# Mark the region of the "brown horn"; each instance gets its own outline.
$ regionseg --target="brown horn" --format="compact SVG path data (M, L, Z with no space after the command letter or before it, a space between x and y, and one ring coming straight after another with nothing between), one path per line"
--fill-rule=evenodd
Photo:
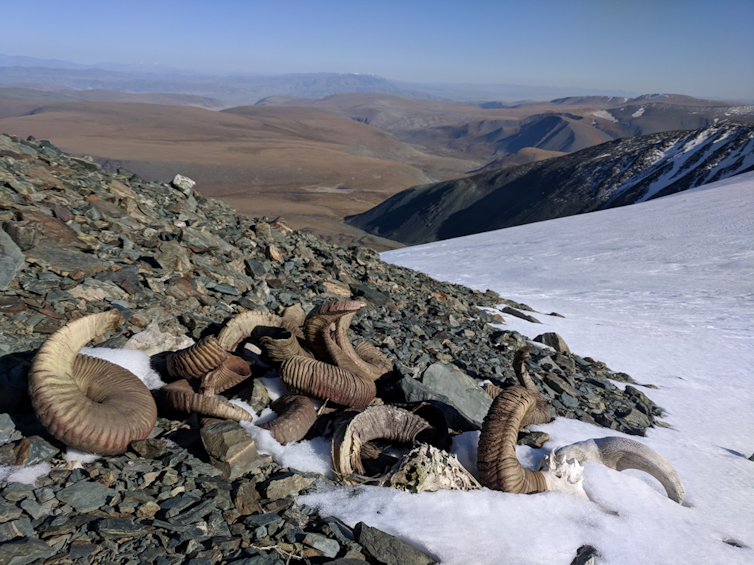
M524 426L534 424L543 424L552 421L552 415L546 401L541 395L530 376L525 366L525 360L530 356L530 348L527 346L521 348L514 354L513 367L520 384L536 399L536 404L534 409L522 424Z
M530 471L522 467L516 456L516 448L518 431L536 408L536 398L523 387L514 386L504 389L493 402L484 420L478 444L477 459L477 466L480 483L488 488L513 493L533 493L548 491L545 476L539 471Z
M162 404L171 409L189 413L196 412L202 415L217 418L237 421L252 420L252 415L242 408L217 397L198 393L194 389L188 380L183 379L166 385L159 390L159 397Z
M301 346L297 337L286 330L280 329L277 336L262 336L259 340L270 360L275 363L281 363L290 357L301 356L313 358L312 354Z
M309 398L299 395L285 395L272 402L270 408L278 414L277 419L258 425L262 428L269 430L275 439L282 444L302 440L317 419L317 411Z
M187 348L168 354L165 360L168 374L175 379L200 379L221 365L229 356L228 352L222 347L214 336L207 336Z
M35 356L29 375L29 392L33 407L40 421L52 435L67 445L80 450L106 455L124 453L130 441L147 438L156 423L157 409L150 392L140 379L127 370L107 361L79 354L80 349L94 338L118 327L124 319L115 309L107 312L86 316L68 324L49 337Z
M304 323L304 333L307 344L318 359L334 364L344 370L374 381L392 370L392 363L380 353L376 364L361 358L354 349L348 334L348 328L353 318L358 311L366 306L366 302L358 301L344 301L326 302L313 309L307 317ZM368 354L377 360L376 348L371 348Z
M368 405L376 395L376 387L373 381L364 378L343 370L333 365L304 357L293 357L286 360L280 368L280 379L289 391L322 400L329 400L341 405L356 407Z

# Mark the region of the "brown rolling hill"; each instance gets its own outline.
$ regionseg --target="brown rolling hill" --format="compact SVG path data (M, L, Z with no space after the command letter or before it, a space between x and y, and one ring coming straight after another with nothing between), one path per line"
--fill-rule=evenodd
M266 105L311 106L330 110L388 131L398 139L437 154L472 157L488 163L487 167L507 166L507 158L527 147L562 153L576 151L614 139L672 130L695 129L730 119L754 123L754 107L723 101L703 100L681 95L647 95L634 98L603 96L569 97L546 102L529 102L518 104L494 102L476 104L430 100L376 93L335 94L319 100L290 97L274 97L258 102ZM545 154L523 153L516 158L520 163L525 155L535 160Z
M241 107L219 112L194 107L114 102L66 102L39 106L26 115L0 119L0 131L17 135L48 139L66 152L91 155L111 169L123 167L150 179L168 180L178 172L195 179L203 195L224 198L242 212L256 215L285 216L293 228L308 227L320 235L336 240L346 231L345 241L356 241L365 235L339 223L344 216L366 210L407 187L430 182L432 177L451 178L472 167L475 162L430 155L399 141L380 129L316 108ZM370 238L362 241L384 249L386 244ZM424 170L434 171L430 177Z
M210 109L219 109L224 107L224 103L216 99L193 95L166 93L148 93L144 94L112 91L101 89L81 90L63 89L48 89L30 88L24 85L0 85L0 118L15 117L28 114L40 106L64 102L83 101L98 101L127 102L200 107Z

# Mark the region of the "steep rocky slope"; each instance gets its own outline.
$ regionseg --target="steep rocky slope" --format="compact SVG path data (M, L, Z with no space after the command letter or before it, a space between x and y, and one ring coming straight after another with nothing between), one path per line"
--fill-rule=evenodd
M367 212L346 219L349 223L373 234L411 244L423 243L639 202L684 190L743 172L754 166L754 126L736 122L727 122L690 131L667 132L616 140L561 157L476 175L467 178L407 189Z

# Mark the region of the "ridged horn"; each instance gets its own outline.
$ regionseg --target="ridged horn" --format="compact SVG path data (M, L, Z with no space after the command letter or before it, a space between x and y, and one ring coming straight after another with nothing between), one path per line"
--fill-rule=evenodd
M528 420L536 407L536 398L523 387L514 386L504 389L494 400L484 420L478 444L477 459L477 466L480 483L490 489L513 493L534 493L547 491L547 482L542 472L526 470L517 459L516 448L518 433L524 422Z
M251 376L251 368L245 360L231 353L226 360L221 363L219 367L207 375L203 380L203 387L205 394L213 394L222 392L238 384Z
M217 339L221 347L226 351L233 352L241 342L251 336L257 329L266 328L279 328L293 325L288 323L284 326L282 317L269 313L257 311L246 311L231 318L219 333ZM295 329L291 333L296 334Z
M270 360L275 363L281 363L290 357L299 356L313 358L313 355L307 350L301 346L298 338L287 330L281 328L276 336L264 336L260 338L260 342Z
M168 374L175 379L200 379L218 367L229 357L229 353L222 347L214 336L207 336L187 348L168 354L165 360Z
M358 357L372 367L376 369L375 374L383 375L392 372L393 368L393 364L385 355L381 350L370 344L362 341L357 343L354 349L357 356Z
M358 407L368 405L376 395L376 387L374 382L329 364L303 357L293 357L286 360L282 365L279 372L281 381L289 391L322 400L328 400L344 406Z
M326 302L313 309L306 318L303 329L307 344L318 359L334 364L344 370L374 381L392 370L392 364L381 352L377 358L376 348L371 347L368 352L368 356L372 357L372 361L361 358L354 349L348 334L348 328L353 318L358 311L366 306L365 302L357 300L355 301L342 301ZM367 351L363 346L361 351ZM373 364L374 359L377 363Z
M660 454L640 442L631 439L619 437L606 437L595 439L591 439L560 448L555 451L555 456L578 460L579 464L588 461L597 462L615 470L636 469L646 472L658 480L664 487L669 498L679 504L683 502L685 491L679 475L672 465Z
M70 447L84 451L107 455L124 453L130 441L147 438L156 423L157 409L150 392L140 379L127 370L103 360L79 354L80 349L94 338L118 327L124 319L115 309L107 312L86 316L68 324L49 337L35 356L29 375L29 392L33 407L39 420L52 435Z
M238 421L246 420L251 421L254 417L242 408L217 397L197 393L188 380L183 379L166 385L159 390L159 399L167 408L188 413L196 412L202 415L222 419Z
M431 428L430 424L420 417L406 410L391 405L370 406L347 423L343 423L336 432L333 438L331 456L335 473L342 482L348 484L355 484L364 481L364 469L361 459L361 453L362 445L372 440L380 438L399 443L406 443L413 444L418 434L423 431Z
M285 395L272 402L270 408L278 414L277 419L258 425L262 428L269 430L276 441L282 444L302 440L317 419L317 411L309 398L299 395Z
M526 346L521 348L514 354L513 367L520 384L536 398L536 404L534 409L528 416L522 425L543 424L552 421L552 415L546 401L541 395L527 371L525 364L525 360L530 356L530 348Z
M494 400L504 389L490 382L486 382L484 385L483 390Z

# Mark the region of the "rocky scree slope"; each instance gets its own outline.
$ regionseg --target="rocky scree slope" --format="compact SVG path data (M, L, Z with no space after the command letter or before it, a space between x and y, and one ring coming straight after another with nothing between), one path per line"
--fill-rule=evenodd
M418 244L630 204L671 194L738 174L754 168L754 125L734 121L690 131L667 132L616 140L564 156L460 179L410 188L394 196L367 212L346 218L347 222L370 233L409 244Z
M178 180L172 185L147 182L123 169L113 176L88 159L64 154L48 143L0 135L0 384L0 465L29 466L46 461L53 469L33 485L0 481L0 564L84 560L117 563L213 563L276 564L286 562L324 563L342 557L341 564L390 562L385 552L399 555L402 563L429 563L432 559L365 523L353 528L294 503L295 494L307 491L321 475L282 468L264 456L249 462L249 472L230 480L211 464L197 424L162 413L149 439L133 442L127 454L99 459L81 467L63 460L65 447L39 425L26 397L26 378L31 360L45 339L69 320L115 308L127 319L119 329L99 340L99 346L118 347L153 321L165 332L195 338L214 332L230 315L248 309L281 313L284 307L299 304L306 310L327 299L364 298L372 306L355 318L350 331L381 349L395 364L395 372L377 386L383 402L428 401L442 410L452 431L477 430L491 401L478 389L467 384L487 379L500 386L514 385L513 354L528 341L523 335L489 325L503 320L492 308L502 303L511 315L523 316L527 307L487 293L433 280L422 273L383 263L374 251L362 247L339 248L276 221L239 216L223 201L202 198L189 183ZM555 413L639 436L663 412L634 383L621 390L613 381L632 382L628 375L614 372L595 359L545 348L535 349L526 366ZM265 387L257 381L226 394L249 402L258 411L270 403ZM263 364L253 366L254 377L270 374ZM541 445L544 434L527 439Z

